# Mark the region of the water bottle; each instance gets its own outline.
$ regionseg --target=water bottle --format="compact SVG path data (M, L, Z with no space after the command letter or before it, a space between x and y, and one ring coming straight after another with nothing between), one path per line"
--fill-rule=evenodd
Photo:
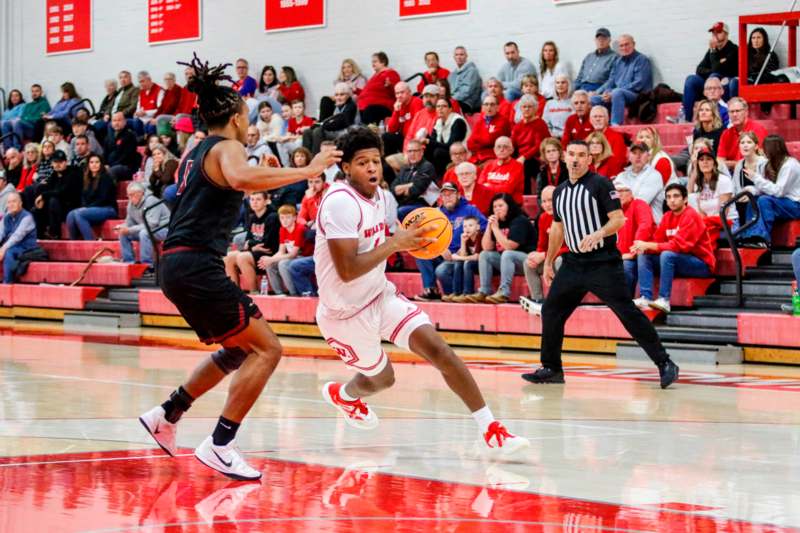
M792 284L792 303L793 315L796 317L800 317L800 291L798 288L798 281L794 281Z
M261 279L260 288L260 295L267 295L269 290L269 287L268 278L265 274Z
M382 135L386 132L385 121L383 120L382 119L378 126L378 132L381 136Z
M682 123L686 122L686 118L683 107L680 107L678 115L678 123Z

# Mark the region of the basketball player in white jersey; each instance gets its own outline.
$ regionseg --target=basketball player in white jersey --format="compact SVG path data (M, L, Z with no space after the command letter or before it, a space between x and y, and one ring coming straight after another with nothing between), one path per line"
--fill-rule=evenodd
M404 349L409 349L434 365L442 374L447 384L464 402L474 417L490 454L507 455L530 445L528 440L510 433L494 418L470 372L436 331L426 314L414 304L401 296L394 285L385 278L386 258L397 252L416 248L429 241L421 236L422 230L413 226L407 230L399 228L392 237L386 237L386 191L379 186L382 179L382 146L380 138L368 128L355 128L340 138L336 145L343 152L341 164L347 180L332 185L321 202L317 217L316 247L314 255L320 300L316 317L319 328L328 343L356 375L346 384L331 382L323 386L323 397L341 412L349 425L363 429L375 428L379 422L377 416L362 399L388 388L394 383L394 368L380 345L383 338Z

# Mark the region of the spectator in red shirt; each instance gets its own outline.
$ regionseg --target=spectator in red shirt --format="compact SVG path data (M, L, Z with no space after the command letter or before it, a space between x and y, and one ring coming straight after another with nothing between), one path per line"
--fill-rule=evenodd
M512 126L514 122L515 110L513 103L504 97L504 88L502 82L495 78L488 78L486 85L486 94L494 96L497 100L498 104L498 114L502 115Z
M412 120L417 113L425 106L421 99L413 95L409 86L406 82L400 81L395 84L394 89L395 100L393 104L393 110L386 124L386 131L382 137L384 145L384 151L385 155L390 155L401 151Z
M145 126L151 124L155 127L155 118L157 110L161 104L164 97L164 92L160 86L152 81L150 74L146 71L141 71L137 74L139 85L139 93L137 109L134 113L134 118L131 125L139 138L145 134Z
M550 132L544 120L538 117L538 102L534 96L525 93L520 100L521 120L513 126L511 137L512 143L516 147L518 156L517 161L524 166L525 179L529 180L536 177L541 165L538 158L542 141L550 136Z
M540 195L541 209L537 224L538 230L538 237L536 249L529 253L523 267L526 280L530 293L530 298L520 299L520 304L532 314L540 315L544 297L541 277L549 242L549 233L553 220L553 212L552 197L556 187L548 186L542 190ZM553 269L557 271L561 264L562 260L560 256L568 251L568 247L564 244L557 254Z
M497 98L491 95L486 95L483 100L481 114L467 142L467 146L473 154L470 161L476 164L480 164L494 157L494 144L497 139L502 136L510 136L511 132L511 128L510 124L506 119L498 113L498 103Z
M163 97L160 104L156 110L154 117L145 124L145 131L147 136L157 133L157 122L171 122L175 117L178 112L178 108L183 94L183 88L176 83L176 75L171 72L167 72L164 76L164 80Z
M302 200L300 211L298 217L298 223L305 224L308 229L315 229L317 212L322 199L329 186L324 179L324 175L308 178L308 188Z
M482 214L487 215L491 206L491 201L494 195L493 191L481 184L477 183L477 167L471 163L466 161L458 164L455 168L455 173L457 177L457 183L461 196L478 209Z
M562 139L562 145L566 146L573 140L585 140L594 129L589 117L590 111L589 100L589 96L587 92L583 90L578 90L573 93L571 101L575 112L567 118L564 128Z
M629 185L622 180L618 180L615 185L626 221L624 225L617 235L617 247L622 256L625 276L631 295L634 295L637 278L637 253L630 251L635 241L651 241L655 228L655 224L650 206L641 199L635 198Z
M618 131L609 126L609 115L608 110L603 105L593 106L590 112L590 121L595 131L603 133L608 141L612 151L612 155L623 167L627 164L628 156L627 147L623 135Z
M393 69L389 68L389 58L383 51L373 54L372 58L373 76L369 78L358 99L358 104L362 125L377 124L391 115L395 97L394 89L397 83L401 81L399 74Z
M281 161L284 167L290 166L291 161L290 154L296 149L302 146L302 136L305 131L315 124L315 120L311 117L305 116L305 107L302 101L298 100L291 103L291 108L292 116L287 122L287 134L279 138L278 143L278 149Z
M599 132L592 132L586 139L589 148L589 152L592 157L592 164L589 168L594 172L613 180L616 176L624 170L624 166L618 163L620 162L612 156L611 148L604 134Z
M450 102L452 110L458 114L463 115L461 106L459 102L454 98L453 98L449 81L445 78L437 80L435 84L440 88L439 96L445 98Z
M306 238L306 226L297 220L297 211L294 205L283 205L278 210L279 219L281 226L279 233L279 241L280 245L278 250L273 256L262 256L257 263L259 267L266 270L272 290L278 296L297 295L289 268L291 261L299 256L307 257L313 254L313 242Z
M547 100L539 93L539 82L535 75L524 75L521 81L522 95L530 95L536 99L537 105L536 118L542 118L542 117ZM522 113L520 107L521 98L513 101L514 111L513 123L519 122L522 118Z
M749 111L748 104L743 98L735 97L728 102L728 109L731 125L721 134L717 155L720 165L726 165L730 172L735 168L736 164L742 157L738 147L740 134L747 131L753 131L759 139L760 146L767 135L766 128L757 122L749 118Z
M177 114L184 114L191 115L193 111L197 106L197 95L189 90L186 86L181 88L181 94L177 110ZM184 73L185 77L185 81L187 84L189 80L194 74L194 69L191 67L186 67Z
M469 160L470 154L469 150L466 148L466 144L462 142L456 142L451 145L449 150L450 158L450 162L446 170L442 179L442 184L450 182L458 185L458 178L456 174L456 169L459 164ZM463 195L463 191L459 190L459 192Z
M636 240L630 250L638 254L637 261L641 297L636 300L637 307L650 307L667 313L671 311L670 298L673 280L676 275L691 277L711 277L717 263L702 217L688 205L688 193L685 185L674 183L666 187L666 202L669 210L663 217L654 235L652 242ZM653 302L653 275L660 270L659 298Z
M506 193L512 196L517 205L522 205L524 190L524 170L523 165L513 158L514 147L510 137L502 136L496 140L494 148L496 159L489 161L482 169L478 182L485 186L496 194L501 193Z
M283 102L289 102L300 101L304 102L305 98L305 93L303 88L297 79L295 70L289 66L283 66L278 74L280 99Z
M425 54L424 59L426 66L426 70L422 73L422 77L417 86L417 93L422 93L422 92L426 85L436 84L438 80L442 79L446 80L450 73L450 70L440 67L440 60L437 52L433 51L430 51Z
M423 108L414 115L405 135L403 149L407 148L408 142L412 139L420 140L423 144L427 143L437 119L436 107L436 102L439 98L440 88L436 85L429 85L424 88L422 96Z

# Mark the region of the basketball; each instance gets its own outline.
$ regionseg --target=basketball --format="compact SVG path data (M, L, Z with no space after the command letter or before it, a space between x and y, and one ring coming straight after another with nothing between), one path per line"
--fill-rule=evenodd
M403 228L407 228L417 221L419 227L424 229L423 237L435 239L436 240L419 248L408 251L412 256L418 259L432 259L441 255L449 246L452 239L453 231L451 223L441 210L431 207L421 207L409 213L402 222Z

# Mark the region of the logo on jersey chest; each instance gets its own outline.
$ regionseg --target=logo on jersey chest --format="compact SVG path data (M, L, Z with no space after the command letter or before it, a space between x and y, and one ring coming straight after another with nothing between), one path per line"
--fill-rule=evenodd
M375 235L384 234L386 230L386 226L385 222L380 222L380 223L371 228L365 229L364 232L364 238L369 239Z

